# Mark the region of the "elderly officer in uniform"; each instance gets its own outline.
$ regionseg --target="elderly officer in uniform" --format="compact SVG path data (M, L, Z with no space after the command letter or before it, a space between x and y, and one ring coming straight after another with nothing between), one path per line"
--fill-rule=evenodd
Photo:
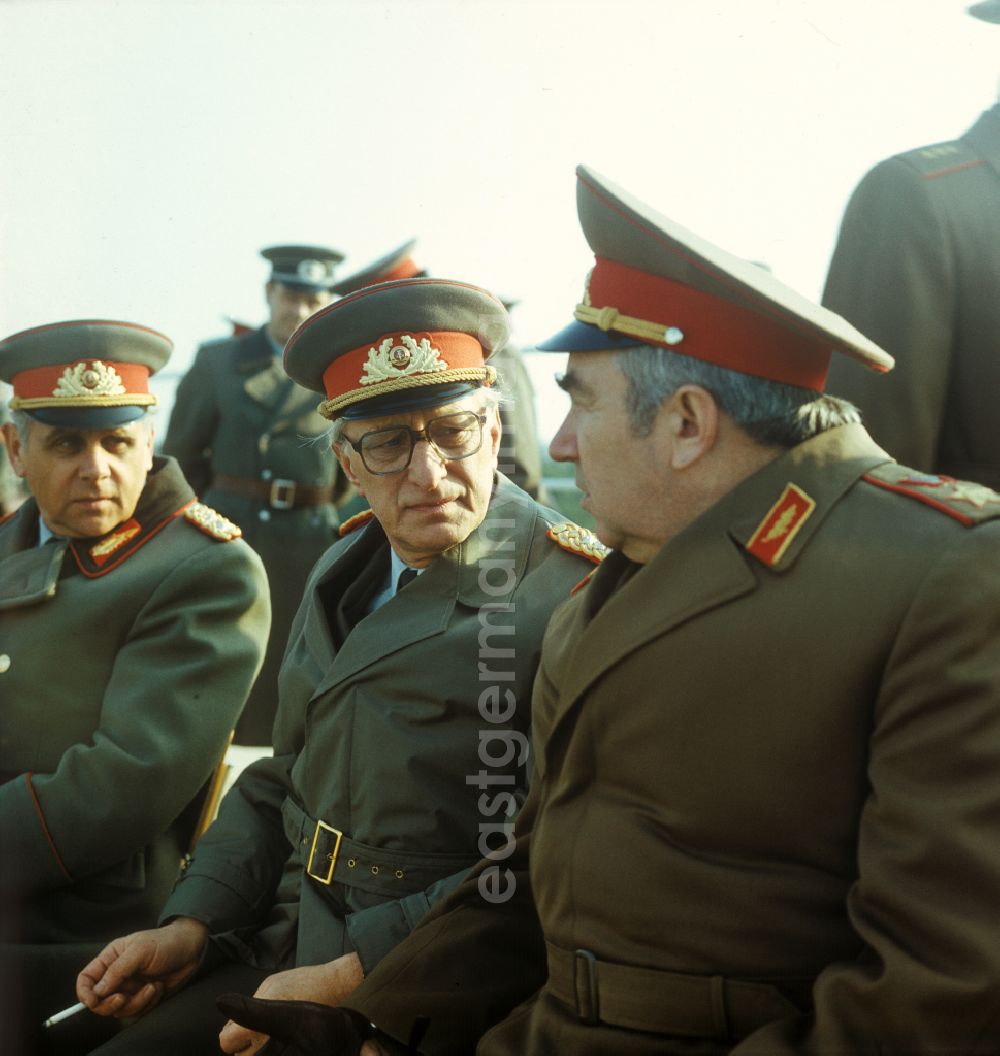
M862 179L847 206L827 277L822 301L895 355L897 365L893 375L883 383L846 361L831 365L830 388L858 404L873 435L894 457L920 470L974 480L1000 489L1000 441L996 396L1000 388L1000 102L996 103L959 139L910 150L880 162ZM985 21L1000 22L1000 2L989 0L969 9Z
M269 745L277 699L277 676L288 632L311 566L335 539L339 519L335 502L345 493L346 483L321 443L309 443L324 432L328 424L315 412L315 396L288 378L281 366L281 353L290 335L305 318L330 302L335 265L344 257L339 251L319 246L275 246L261 251L272 267L265 291L270 317L265 325L244 335L204 344L178 387L163 452L176 457L189 481L203 499L243 527L244 537L263 558L271 590L272 628L265 663L235 732L238 744Z
M548 626L533 701L535 777L517 826L517 892L509 903L493 907L476 892L476 871L337 1010L227 998L222 1006L244 1024L300 1039L288 1053L351 1054L376 1027L405 1042L416 1017L429 1018L420 1052L490 1056L700 1054L983 1054L1000 1052L1000 781L1000 495L980 485L917 473L892 461L865 433L853 406L822 393L831 349L884 371L892 359L841 319L807 302L765 272L701 240L585 168L579 169L578 210L596 261L574 323L546 346L571 352L564 382L572 407L551 445L554 457L573 462L599 537L614 550Z
M266 582L260 560L242 540L237 527L198 502L173 459L154 458L149 376L167 362L170 340L148 328L125 322L73 321L38 327L0 341L0 377L13 384L12 421L2 427L14 468L29 483L33 497L0 524L0 692L4 703L0 751L0 881L4 902L4 961L25 968L23 1009L31 1027L71 1001L78 964L123 930L155 924L191 838L192 820L185 811L219 760L262 658L268 627Z
M372 506L353 520L311 575L283 663L274 757L244 770L164 911L165 927L115 941L83 971L77 988L82 1001L104 1014L132 1017L193 973L208 950L203 976L114 1040L104 1053L214 1052L221 1025L213 999L226 989L335 1002L348 993L481 856L492 855L480 896L502 902L513 895L513 881L505 866L511 817L526 791L530 691L546 622L555 607L592 568L602 549L595 539L540 506L496 472L501 436L493 369L483 359L507 338L506 312L493 296L471 285L436 279L415 279L366 288L319 312L299 329L286 348L285 367L298 382L325 395L320 411L334 421L335 451L345 473ZM224 1051L255 1051L265 1039L231 1025L221 1035Z
M535 394L522 354L515 344L509 341L491 356L491 364L499 375L499 383L507 398L500 403L500 414L503 432L499 463L500 471L538 501L546 501L542 496L542 468L534 402ZM414 260L412 255L416 240L410 240L358 271L336 283L332 289L335 294L344 295L377 283L428 275ZM509 311L515 302L504 301L504 307Z

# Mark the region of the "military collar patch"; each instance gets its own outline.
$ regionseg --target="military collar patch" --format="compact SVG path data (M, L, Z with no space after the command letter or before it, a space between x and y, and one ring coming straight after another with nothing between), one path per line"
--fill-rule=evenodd
M143 530L138 520L133 518L119 526L90 548L89 555L94 564L100 569L118 551Z
M566 521L549 526L546 534L548 538L564 549L570 552L586 558L595 564L599 564L610 551L592 532L571 521Z
M797 486L789 482L778 500L771 508L757 527L745 548L768 567L776 566L800 530L816 507L815 501Z

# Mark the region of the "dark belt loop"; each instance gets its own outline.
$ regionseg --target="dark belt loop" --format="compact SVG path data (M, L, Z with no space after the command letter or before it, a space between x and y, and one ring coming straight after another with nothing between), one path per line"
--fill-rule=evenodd
M728 1014L726 996L726 979L721 976L711 976L709 986L713 1026L717 1039L727 1041L731 1040L731 1032Z
M597 1025L599 1021L599 1011L596 956L590 951L580 948L574 951L574 988L576 1000L576 1011L580 1020L589 1025Z

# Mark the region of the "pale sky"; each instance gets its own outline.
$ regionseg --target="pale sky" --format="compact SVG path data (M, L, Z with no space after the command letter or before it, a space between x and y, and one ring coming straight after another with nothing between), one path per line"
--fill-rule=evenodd
M183 371L199 341L227 333L226 314L256 323L264 319L262 246L293 240L334 245L348 254L342 275L410 237L419 237L417 260L437 275L479 283L522 302L514 317L520 344L540 340L569 319L592 259L576 223L574 167L585 162L686 226L738 254L766 262L781 279L818 298L841 212L854 184L881 156L958 135L995 99L1000 71L1000 28L971 19L956 0L283 0L0 0L0 335L54 320L84 317L124 318L160 328L177 342L170 372ZM546 434L562 410L546 380L558 364L541 355L530 357Z

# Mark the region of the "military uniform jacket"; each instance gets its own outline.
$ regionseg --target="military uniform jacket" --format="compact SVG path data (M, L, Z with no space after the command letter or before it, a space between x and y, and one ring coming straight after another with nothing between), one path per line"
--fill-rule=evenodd
M202 345L192 366L178 387L163 451L177 458L185 475L204 501L241 526L246 541L262 556L270 585L272 606L272 631L265 663L238 727L236 741L247 744L270 744L277 699L277 676L288 633L310 569L335 539L339 519L334 502L281 509L273 507L268 499L237 494L215 481L219 474L246 481L272 482L290 481L300 486L344 488L344 479L327 442L308 442L326 431L329 425L315 410L319 397L287 378L263 328L232 339ZM287 496L279 483L278 502Z
M997 394L1000 388L1000 117L1000 103L985 113L966 135L953 142L921 148L883 161L862 180L847 207L822 301L895 356L896 368L886 377L877 376L845 358L836 356L829 374L829 391L857 403L874 438L902 463L1000 488L1000 430L997 426Z
M20 940L27 942L97 942L152 924L177 875L191 827L178 819L220 758L262 657L268 622L265 582L259 558L216 515L199 506L173 460L156 459L133 518L101 539L51 541L38 547L38 509L31 499L0 526L0 834L2 880L9 912L13 898L21 899Z
M422 1053L518 1054L793 1054L995 1053L1000 1050L1000 840L1000 519L1000 496L979 487L923 477L888 461L859 426L845 426L800 445L749 478L670 542L643 568L613 553L549 624L533 700L537 776L517 825L519 841L511 866L531 873L509 904L491 908L468 880L345 1002L405 1040L415 1014L431 1017Z
M388 544L377 520L348 535L321 560L310 579L283 664L274 758L261 760L242 773L164 911L164 918L185 914L205 921L229 955L268 968L328 962L354 949L367 971L414 926L433 901L449 890L488 849L508 850L501 830L525 795L530 693L545 625L552 611L594 564L552 542L546 531L554 517L501 477L485 520L466 541L441 555L419 577L368 616L367 605L389 571Z

